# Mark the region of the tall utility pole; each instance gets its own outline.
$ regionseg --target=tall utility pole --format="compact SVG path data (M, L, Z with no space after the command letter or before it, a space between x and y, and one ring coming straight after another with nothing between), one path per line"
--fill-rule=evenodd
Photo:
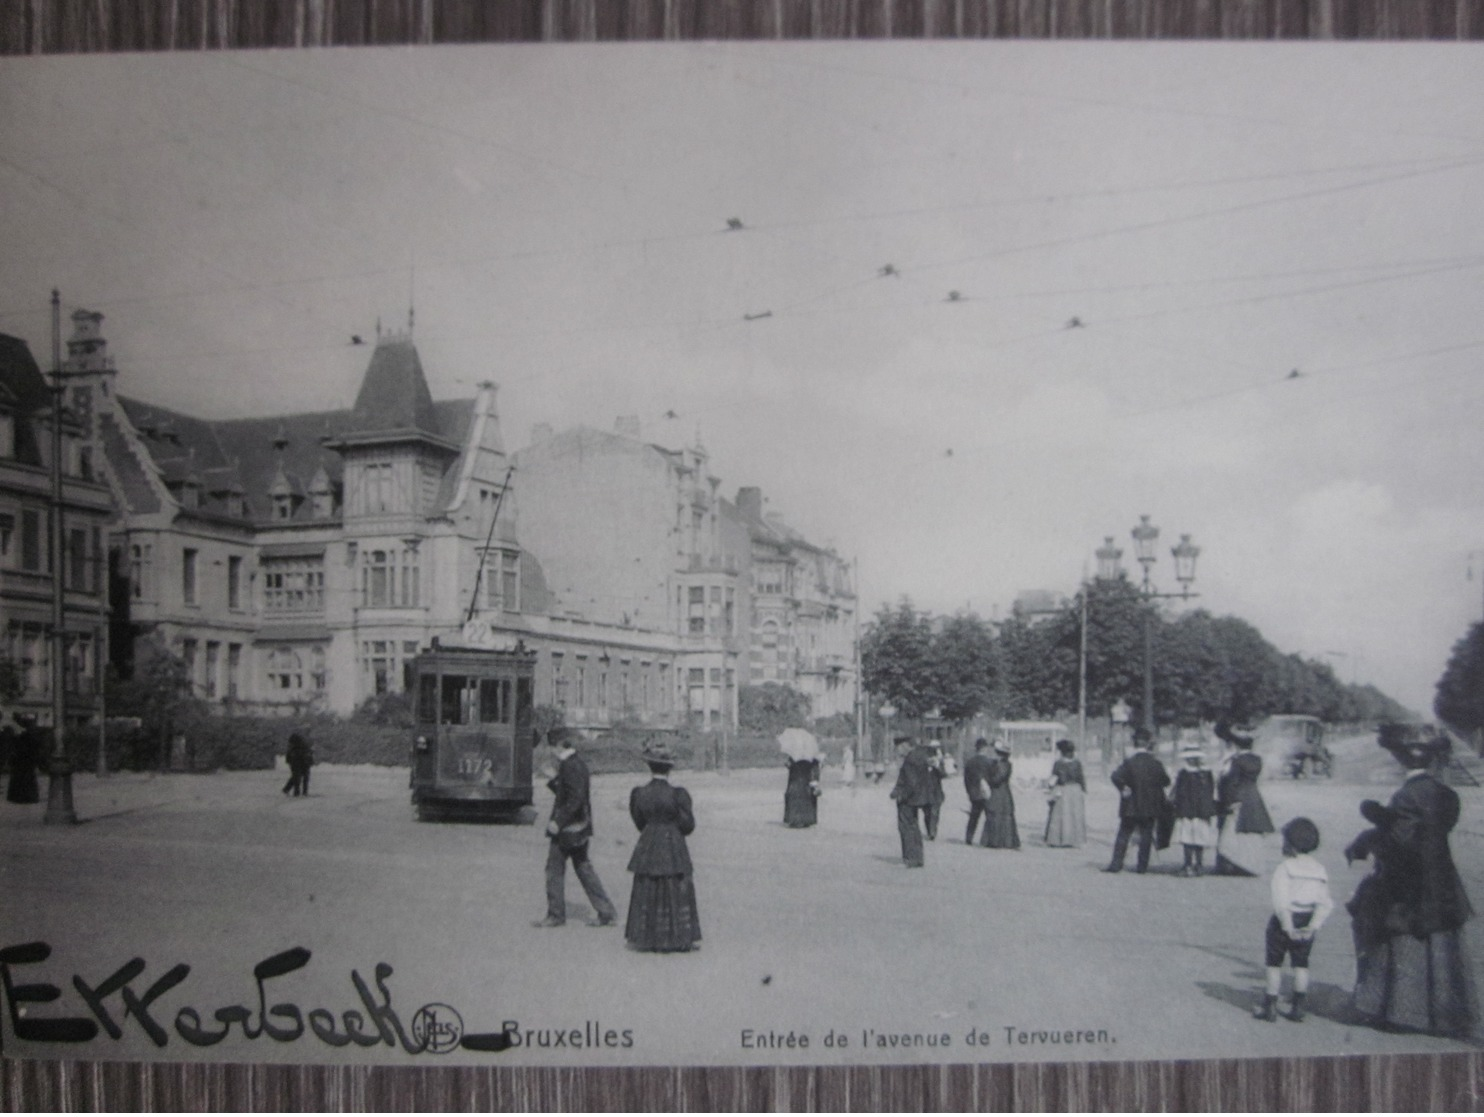
M59 291L53 289L51 298L52 316L52 433L51 496L49 515L52 598L51 686L52 694L52 746L48 764L48 801L42 822L46 824L69 824L77 822L73 803L70 760L67 754L65 735L65 716L66 652L64 580L65 560L62 466L62 385L60 303Z

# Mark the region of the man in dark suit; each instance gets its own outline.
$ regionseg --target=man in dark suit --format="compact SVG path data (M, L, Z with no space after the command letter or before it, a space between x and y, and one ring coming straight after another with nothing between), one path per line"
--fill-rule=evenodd
M565 924L565 869L567 860L571 859L575 873L596 913L589 926L609 926L616 923L617 913L588 857L588 843L593 833L589 769L572 746L569 732L562 728L549 731L548 739L556 750L558 770L547 786L555 793L555 800L546 831L550 839L546 870L547 916L533 925L540 927L556 927Z
M1133 733L1134 752L1115 769L1110 780L1120 791L1119 825L1110 865L1103 871L1114 873L1121 872L1131 835L1137 830L1140 842L1136 871L1143 874L1147 871L1156 823L1165 804L1165 789L1172 782L1164 767L1151 752L1153 741L1151 733L1140 726Z
M913 746L911 737L898 737L896 743L901 760L897 781L890 796L897 801L898 824L903 860L907 867L924 867L923 833L919 825L919 811L926 813L933 803L933 788L937 785L930 764L930 751L924 746Z
M972 846L979 821L986 815L988 796L988 779L992 763L987 751L988 741L981 737L974 742L974 754L964 762L963 779L970 803L970 811L965 840L966 845Z

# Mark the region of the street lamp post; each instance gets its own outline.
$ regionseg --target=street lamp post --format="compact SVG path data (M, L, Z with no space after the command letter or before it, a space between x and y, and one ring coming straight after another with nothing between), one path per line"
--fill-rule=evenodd
M884 754L889 756L892 748L892 742L890 728L891 719L898 711L894 705L888 702L882 705L878 711L884 722ZM878 760L877 763L884 763L884 760Z
M52 702L52 745L48 762L48 796L43 824L71 824L77 822L72 795L72 766L65 743L66 677L66 651L64 587L65 553L62 468L62 408L63 376L60 353L60 294L54 289L51 296L52 316L52 420L50 521L52 570L52 636L50 681Z
M1142 569L1141 595L1148 601L1172 598L1186 600L1200 595L1192 593L1190 587L1195 577L1195 563L1201 551L1188 534L1182 534L1178 545L1171 549L1181 590L1177 593L1159 593L1151 581L1151 570L1156 559L1155 548L1161 530L1151 523L1149 515L1141 515L1139 524L1132 529L1136 558ZM1143 727L1152 737L1154 733L1152 655L1153 605L1145 610L1143 640L1143 701L1142 717Z

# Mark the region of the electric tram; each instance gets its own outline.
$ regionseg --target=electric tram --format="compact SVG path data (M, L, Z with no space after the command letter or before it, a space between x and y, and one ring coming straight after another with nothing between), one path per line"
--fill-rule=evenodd
M412 802L421 821L533 821L534 677L535 654L518 642L513 648L441 645L435 637L429 648L409 663L409 682L416 697L414 741L411 765Z

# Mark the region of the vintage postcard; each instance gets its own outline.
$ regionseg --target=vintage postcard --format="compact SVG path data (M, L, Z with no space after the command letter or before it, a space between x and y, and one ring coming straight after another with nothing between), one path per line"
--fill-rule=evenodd
M1054 1062L1460 1052L1478 1045L1484 882L1480 426L1484 280L1484 69L1476 46L1168 43L754 43L729 42L0 59L0 775L0 1052L19 1059L579 1066Z

